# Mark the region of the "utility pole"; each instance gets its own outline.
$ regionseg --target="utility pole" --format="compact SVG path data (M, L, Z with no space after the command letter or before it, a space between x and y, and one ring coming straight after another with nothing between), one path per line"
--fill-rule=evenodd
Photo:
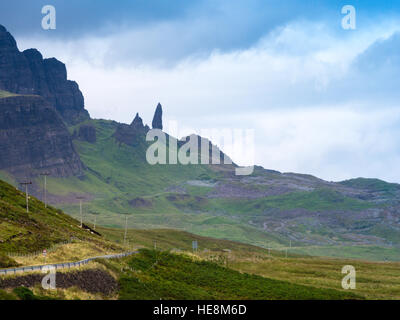
M30 185L33 183L30 181L26 181L19 184L24 185L25 185L26 201L26 208L28 214L29 212L29 200L28 189L28 185Z
M127 215L126 217L125 226L124 241L124 246L126 243L127 231L128 217Z
M78 201L79 199L80 205L80 226L82 229L83 225L83 220L82 205L82 200L85 198L81 197L77 197Z
M94 228L95 231L96 229L96 225L97 217L95 214Z
M44 176L44 191L43 189L44 196L44 200L45 208L47 208L47 176L51 175L50 174L49 172L45 172L40 174L42 176Z

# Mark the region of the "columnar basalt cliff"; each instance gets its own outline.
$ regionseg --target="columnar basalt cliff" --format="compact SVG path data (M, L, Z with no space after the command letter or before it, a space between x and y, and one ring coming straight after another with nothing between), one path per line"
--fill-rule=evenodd
M84 124L79 127L78 132L76 129L74 132L72 138L91 143L95 143L97 140L97 136L95 127L91 125Z
M29 95L0 98L0 169L8 171L17 177L28 176L34 176L45 170L49 172L54 176L62 177L82 174L84 166L74 148L71 137L67 128L59 115L49 102L39 96Z
M67 80L67 73L65 65L61 62L54 58L47 59L43 59L41 53L35 49L30 49L20 52L14 38L4 27L0 25L0 89L19 94L33 94L40 95L55 107L67 124L74 124L90 118L87 111L84 107L84 98L77 83L73 81Z

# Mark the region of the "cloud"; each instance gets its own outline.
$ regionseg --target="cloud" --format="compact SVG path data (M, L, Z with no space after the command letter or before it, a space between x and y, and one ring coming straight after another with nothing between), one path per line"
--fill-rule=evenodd
M400 169L397 164L400 159L400 144L398 138L400 134L400 108L358 111L349 106L334 106L327 108L300 109L295 111L268 112L258 116L257 126L258 130L258 163L263 163L266 167L283 171L310 173L328 180L341 180L359 177L381 178L389 181L400 182Z
M278 24L247 44L235 45L229 41L224 45L209 39L210 26L216 29L222 25L199 19L188 25L179 20L163 21L125 29L120 33L101 36L89 35L75 40L51 41L36 38L22 39L21 48L36 46L47 56L55 56L67 62L69 77L78 81L86 99L86 105L92 116L130 123L136 112L140 112L146 123L150 123L156 104L162 102L166 119L177 120L179 125L199 130L203 128L239 128L256 130L257 164L273 169L314 174L326 179L339 180L358 176L375 177L400 182L400 173L397 167L400 156L398 140L400 124L398 97L398 68L399 24L397 19L381 20L352 32L340 30L323 20L313 21L302 19ZM177 30L182 30L177 38ZM239 163L242 159L232 159Z

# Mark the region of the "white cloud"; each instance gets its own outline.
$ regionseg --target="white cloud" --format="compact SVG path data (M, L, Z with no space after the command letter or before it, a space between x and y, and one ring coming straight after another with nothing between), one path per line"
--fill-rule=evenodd
M182 125L197 128L232 128L255 129L258 136L257 143L258 157L256 163L272 169L313 174L326 179L337 180L359 176L377 177L400 182L400 171L396 166L400 158L400 150L397 142L400 112L385 105L385 101L351 95L352 84L347 82L355 58L379 38L386 38L398 29L398 24L388 21L357 32L339 33L319 23L299 22L282 27L267 35L255 46L246 50L225 53L215 52L204 59L189 57L173 67L163 68L156 64L144 63L142 58L117 65L106 64L110 56L118 57L118 50L132 47L123 45L132 38L138 40L137 46L146 45L146 37L151 37L151 31L143 31L141 35L128 33L104 39L82 39L67 43L52 43L40 42L39 48L47 56L56 56L67 63L70 78L78 81L86 99L86 106L93 117L110 119L130 123L136 112L140 112L146 123L150 123L157 101L163 104L166 118L176 119ZM22 41L22 47L31 47L36 39ZM347 93L340 91L345 87Z

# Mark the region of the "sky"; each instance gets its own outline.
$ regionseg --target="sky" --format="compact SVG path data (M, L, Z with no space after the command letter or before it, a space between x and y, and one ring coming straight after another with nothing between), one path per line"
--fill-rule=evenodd
M311 174L330 181L336 181L358 177L378 178L400 183L400 89L400 1L270 0L121 0L117 2L101 0L33 0L2 0L0 4L0 22L15 36L20 50L35 47L46 57L56 57L67 65L69 79L77 81L85 97L85 105L92 117L130 123L138 111L145 123L150 124L157 102L163 105L166 130L175 122L178 127L178 136L206 129L255 130L255 164L274 170ZM56 8L56 30L42 30L42 7L49 4ZM352 5L356 11L356 30L342 29L342 9L344 5ZM246 151L232 157L238 164L247 164Z

